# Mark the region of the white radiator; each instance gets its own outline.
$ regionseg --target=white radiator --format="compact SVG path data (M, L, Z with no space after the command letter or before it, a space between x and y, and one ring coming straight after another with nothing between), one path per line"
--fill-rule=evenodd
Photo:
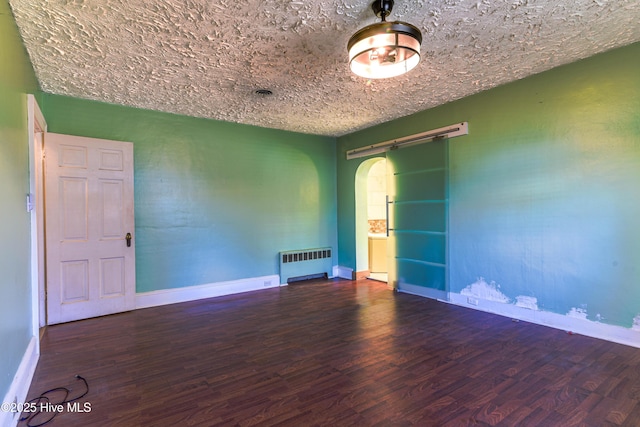
M330 277L333 269L332 254L332 248L328 247L320 248L284 251L279 253L280 275L281 284L316 277Z

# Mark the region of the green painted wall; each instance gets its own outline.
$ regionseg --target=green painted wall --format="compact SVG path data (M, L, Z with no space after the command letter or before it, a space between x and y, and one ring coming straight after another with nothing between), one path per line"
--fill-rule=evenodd
M450 291L458 293L483 277L514 304L519 296L535 298L539 309L564 315L570 312L587 315L588 319L631 328L635 319L640 324L640 288L635 281L640 275L640 200L637 188L640 180L640 42L419 113L337 139L338 175L339 263L352 269L355 263L353 181L359 160L345 161L345 150L462 121L469 121L470 134L450 141L449 221Z
M0 354L0 399L6 394L24 354L32 334L31 323L30 254L30 216L26 211L25 198L29 190L27 112L26 93L34 93L38 88L34 73L22 44L10 10L6 1L2 0L0 4L0 208L1 215L0 226L0 340L2 347Z
M51 132L134 142L137 291L142 292L278 274L278 251L337 245L335 139L148 111L46 94L41 106Z

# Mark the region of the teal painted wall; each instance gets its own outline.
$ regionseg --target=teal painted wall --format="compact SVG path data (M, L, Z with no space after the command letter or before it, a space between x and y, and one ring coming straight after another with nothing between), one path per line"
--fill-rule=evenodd
M495 282L496 288L514 303L519 295L536 298L539 309L564 315L572 310L587 314L588 319L630 328L640 314L640 288L635 281L640 275L640 200L637 196L640 175L640 42L407 117L343 137L338 139L338 172L339 263L353 269L355 259L354 230L353 176L359 160L345 161L345 150L462 121L469 121L470 134L450 141L449 221L450 291L458 293L483 277L487 283Z
M134 142L137 292L142 292L278 274L279 270L277 253L282 250L300 249L324 246L337 247L337 220L335 139L142 110L46 94L41 106L51 132Z
M2 0L0 4L0 208L1 215L0 226L0 342L2 346L0 353L0 398L5 397L32 335L31 322L30 256L30 216L26 211L25 198L29 190L27 113L26 94L36 92L38 87L33 70L22 44L10 10L6 1Z

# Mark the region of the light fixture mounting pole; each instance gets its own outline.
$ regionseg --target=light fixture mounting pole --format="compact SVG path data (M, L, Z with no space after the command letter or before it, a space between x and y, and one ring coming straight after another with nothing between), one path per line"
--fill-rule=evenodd
M384 22L386 21L386 17L389 16L393 8L394 2L393 0L377 0L372 3L371 7L375 15L380 18Z

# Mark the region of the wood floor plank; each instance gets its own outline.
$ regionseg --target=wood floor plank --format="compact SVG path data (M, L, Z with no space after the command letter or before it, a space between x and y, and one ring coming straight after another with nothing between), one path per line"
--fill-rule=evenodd
M411 295L391 292L385 285L373 281L317 280L261 291L151 308L48 327L42 338L40 360L29 393L29 400L54 387L70 387L76 396L83 391L75 375L80 374L89 381L89 393L77 402L91 404L90 413L61 412L49 425L54 426L311 426L557 426L640 426L640 350Z

